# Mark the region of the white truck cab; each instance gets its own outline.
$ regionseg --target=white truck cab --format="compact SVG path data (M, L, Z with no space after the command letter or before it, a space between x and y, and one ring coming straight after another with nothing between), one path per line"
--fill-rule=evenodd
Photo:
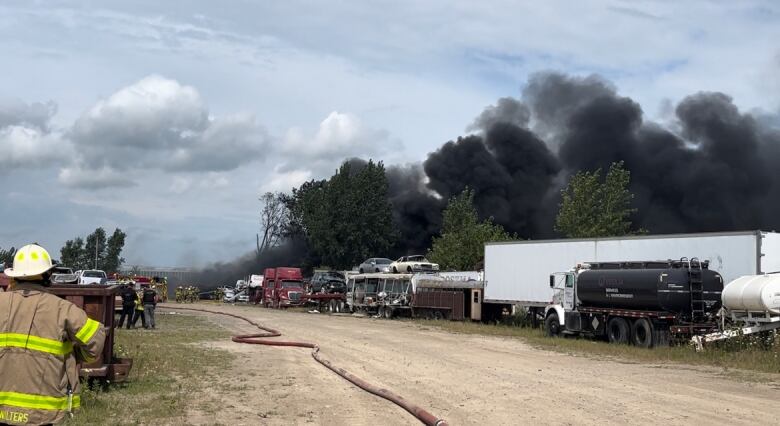
M563 327L565 323L565 313L574 311L576 307L576 286L575 284L578 271L582 269L582 265L578 265L578 267L566 272L559 272L551 274L549 284L553 291L553 302L545 307L545 318L547 323L549 318L555 318L548 321L554 321L557 319L558 326ZM550 315L550 311L554 311L555 315Z

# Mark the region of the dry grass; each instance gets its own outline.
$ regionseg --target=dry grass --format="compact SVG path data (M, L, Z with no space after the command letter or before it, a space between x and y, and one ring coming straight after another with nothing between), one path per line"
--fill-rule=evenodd
M542 330L538 329L464 322L415 320L420 325L456 333L501 336L520 339L538 348L578 355L592 356L602 359L606 357L625 362L634 362L646 364L669 363L721 367L725 371L736 370L778 374L780 370L780 336L772 345L763 345L755 339L739 339L717 346L709 346L702 352L696 352L693 347L683 345L659 348L645 349L627 345L616 345L600 340L588 338L568 337L550 338L545 336ZM750 375L741 374L745 377L749 376L766 381L766 377L760 378Z
M82 409L68 424L75 425L186 424L186 411L193 409L212 412L217 400L209 400L201 390L214 386L220 367L230 365L234 356L227 351L203 347L202 343L229 338L230 333L200 317L181 314L164 314L157 312L157 330L118 330L115 340L115 349L119 356L128 356L135 360L129 379L126 383L109 385L106 389L100 386L83 386L82 391Z

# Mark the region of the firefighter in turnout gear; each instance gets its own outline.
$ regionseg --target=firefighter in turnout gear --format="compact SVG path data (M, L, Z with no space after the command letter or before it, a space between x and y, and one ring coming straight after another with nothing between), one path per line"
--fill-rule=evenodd
M47 292L52 266L51 257L45 249L34 243L23 247L15 254L13 267L5 270L5 274L13 279L12 289L0 294L0 424L42 424L59 423L80 407L78 362L92 362L101 354L107 332L103 325L87 316L84 310L69 302Z

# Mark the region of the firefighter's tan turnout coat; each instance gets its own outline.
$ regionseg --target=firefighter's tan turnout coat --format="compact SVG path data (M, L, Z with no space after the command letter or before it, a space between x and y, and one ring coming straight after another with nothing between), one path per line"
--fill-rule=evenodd
M35 424L58 423L70 412L77 410L80 406L78 362L90 362L97 358L102 351L106 335L105 326L89 318L84 311L72 303L46 292L45 286L20 283L15 289L0 294L0 423L13 424Z

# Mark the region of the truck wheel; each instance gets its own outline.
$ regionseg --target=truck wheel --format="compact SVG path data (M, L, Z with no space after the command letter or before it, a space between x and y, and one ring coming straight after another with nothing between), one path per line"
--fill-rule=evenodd
M607 328L607 332L608 338L610 343L625 344L629 344L629 338L630 330L628 322L624 319L620 317L613 317L608 321Z
M383 306L381 306L378 308L377 315L379 318L384 318L385 314L385 307Z
M336 300L331 300L328 305L328 309L329 313L336 313L337 311L337 309Z
M440 320L444 319L444 315L441 311L437 310L435 310L433 315L435 320Z
M395 267L393 267L393 273L396 273L397 275L398 271L396 267Z
M644 318L639 318L633 322L632 327L631 334L633 345L644 348L652 348L655 344L655 334L652 325L648 319Z
M407 267L407 271L408 273L412 273L412 269L409 265L409 267Z
M345 303L342 299L342 301L338 301L337 306L337 312L340 313L346 312L347 308Z
M360 268L359 271L360 274L364 273L364 272L363 268Z
M386 307L384 313L385 320L386 319L392 319L394 315L394 312L392 308L388 307Z
M545 334L549 337L557 337L560 333L560 325L557 313L552 311L547 317L544 322L545 328Z

